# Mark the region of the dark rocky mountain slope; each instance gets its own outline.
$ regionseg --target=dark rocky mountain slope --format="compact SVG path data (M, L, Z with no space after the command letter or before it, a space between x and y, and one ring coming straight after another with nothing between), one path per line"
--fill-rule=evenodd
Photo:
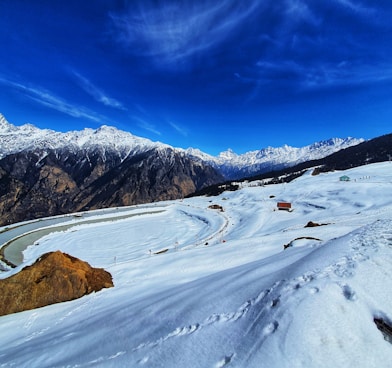
M116 151L88 150L75 151L64 148L53 150L44 150L24 151L8 155L0 160L0 225L8 224L31 219L92 209L117 206L123 206L165 200L181 198L206 186L223 181L222 176L210 166L194 161L190 158L170 148L160 148L138 153L122 158Z

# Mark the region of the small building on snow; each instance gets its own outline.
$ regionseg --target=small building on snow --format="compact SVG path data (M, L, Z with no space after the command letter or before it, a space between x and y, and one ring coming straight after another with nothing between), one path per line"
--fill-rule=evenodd
M350 181L350 178L346 175L344 175L339 178L340 181L344 181L345 182Z
M281 210L292 211L292 207L290 202L278 202L277 205L278 210Z

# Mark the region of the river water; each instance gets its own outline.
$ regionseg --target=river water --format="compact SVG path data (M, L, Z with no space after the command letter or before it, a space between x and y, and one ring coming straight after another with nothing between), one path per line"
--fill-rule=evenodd
M119 220L135 216L163 212L162 203L158 206L154 205L143 205L128 207L123 207L101 210L97 210L71 215L58 216L26 222L0 228L0 252L4 261L16 266L23 262L23 252L28 246L33 244L43 237L54 232L64 231L77 225L113 221Z

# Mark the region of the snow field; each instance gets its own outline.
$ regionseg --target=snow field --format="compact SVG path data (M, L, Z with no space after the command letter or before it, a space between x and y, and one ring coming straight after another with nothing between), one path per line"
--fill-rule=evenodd
M335 367L340 366L373 367L388 367L392 359L392 345L385 340L373 321L374 315L392 321L391 279L392 270L392 163L381 163L339 172L311 176L310 172L288 184L244 188L235 192L226 192L217 197L204 197L162 203L162 212L137 216L110 222L79 225L65 231L47 235L24 251L24 267L45 252L58 249L89 262L93 266L106 268L113 276L115 287L72 301L0 318L0 367L120 367ZM276 202L282 200L293 203L294 212L276 211ZM313 237L321 240L301 239L294 241L292 247L283 251L283 245L302 237ZM309 220L327 225L304 229ZM210 204L220 204L225 212L208 209ZM352 178L349 183L338 182L343 173ZM166 253L152 254L167 249Z

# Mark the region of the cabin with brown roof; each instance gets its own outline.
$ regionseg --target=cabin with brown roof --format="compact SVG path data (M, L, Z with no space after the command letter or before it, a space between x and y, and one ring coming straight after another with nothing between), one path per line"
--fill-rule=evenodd
M281 210L292 211L292 206L290 202L278 202L277 205L278 210Z

